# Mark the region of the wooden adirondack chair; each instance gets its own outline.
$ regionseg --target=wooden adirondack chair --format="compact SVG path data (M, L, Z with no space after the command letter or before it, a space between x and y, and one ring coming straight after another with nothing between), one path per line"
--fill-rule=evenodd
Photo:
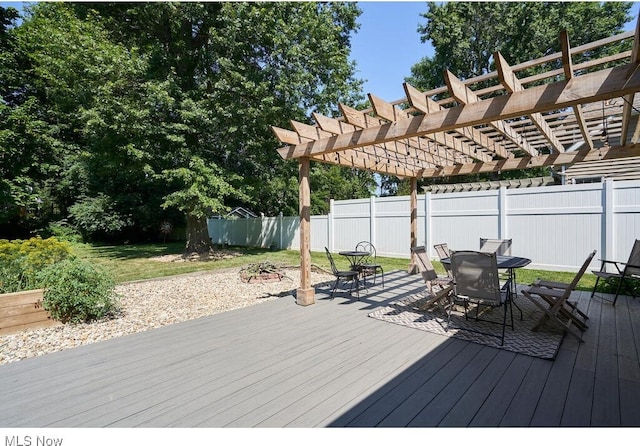
M531 286L522 290L522 294L532 301L536 305L545 312L538 322L531 330L537 331L548 319L562 326L568 333L577 338L579 342L584 342L582 338L582 333L589 327L586 325L587 315L578 309L576 304L569 301L571 294L575 289L579 281L587 269L596 253L595 249L586 259L582 266L571 282L567 284L560 282L554 282L538 280Z

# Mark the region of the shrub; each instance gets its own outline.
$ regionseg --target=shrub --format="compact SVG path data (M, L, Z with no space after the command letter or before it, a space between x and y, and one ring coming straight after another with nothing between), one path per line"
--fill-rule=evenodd
M53 318L62 322L81 323L106 318L115 314L118 309L117 296L114 290L115 283L110 276L103 271L99 271L87 262L79 259L67 259L44 268L38 275L38 281L45 290L43 305L46 310L50 312Z
M45 267L70 257L71 249L68 243L59 241L53 237L45 239L34 237L28 240L0 240L0 293L7 293L37 288L36 274Z
M48 225L46 232L50 233L54 237L62 241L66 241L74 243L79 243L83 242L82 235L73 227L68 224L66 220L62 220L58 222L53 222Z
M600 280L597 287L596 292L602 293L615 294L617 290L619 285L620 279L613 277L615 278L604 279L606 280ZM633 293L637 295L640 294L640 279L635 279L627 277L626 280L626 285L632 289ZM629 292L627 288L623 285L620 291L621 294L628 294Z

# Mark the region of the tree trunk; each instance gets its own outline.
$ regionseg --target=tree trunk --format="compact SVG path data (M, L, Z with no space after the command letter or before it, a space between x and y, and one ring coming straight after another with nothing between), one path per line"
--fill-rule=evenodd
M208 233L207 222L206 218L196 217L191 215L187 215L186 234L186 246L182 257L188 257L194 254L196 254L202 257L207 256L215 250Z

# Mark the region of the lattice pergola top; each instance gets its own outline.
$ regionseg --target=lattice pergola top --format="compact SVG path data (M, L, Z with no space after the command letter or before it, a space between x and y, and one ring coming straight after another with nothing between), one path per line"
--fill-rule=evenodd
M422 178L519 169L640 155L638 115L640 108L635 93L640 90L639 49L639 24L635 30L571 49L567 32L560 33L561 52L511 66L499 51L494 54L497 71L462 81L452 73L446 72L446 86L422 92L405 82L406 97L389 103L369 93L372 109L360 111L340 103L341 117L333 118L314 113L315 126L293 121L293 131L272 126L277 139L287 145L277 150L284 159L308 158L315 161L340 165L405 178ZM625 40L632 40L632 50L594 58L600 48L617 48Z

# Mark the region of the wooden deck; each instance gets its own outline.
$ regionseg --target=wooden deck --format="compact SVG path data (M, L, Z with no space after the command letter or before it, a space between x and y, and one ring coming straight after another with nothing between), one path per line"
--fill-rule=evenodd
M640 426L640 365L638 355L640 332L640 300L621 296L615 308L582 292L578 297L591 318L583 345L566 336L555 361L538 359L378 321L366 316L380 304L415 290L420 278L398 271L385 274L385 289L375 286L358 302L339 292L333 300L327 299L328 287L317 288L316 304L306 307L297 306L293 297L43 356L0 366L0 427L245 427L458 426Z

